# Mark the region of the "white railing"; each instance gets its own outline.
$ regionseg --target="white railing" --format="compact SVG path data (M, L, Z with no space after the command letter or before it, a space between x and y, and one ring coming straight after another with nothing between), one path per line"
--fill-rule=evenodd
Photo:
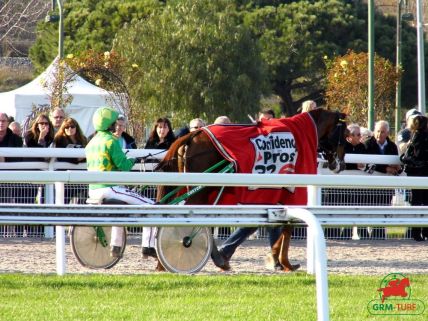
M331 176L327 181L324 176L312 175L263 175L239 174L161 173L95 173L80 171L58 172L48 171L44 172L36 171L19 171L14 173L0 172L0 181L11 183L21 183L30 181L36 183L97 183L161 185L251 186L266 187L299 186L310 186L310 198L309 205L313 205L316 201L316 189L321 186L379 188L391 187L398 188L427 188L426 178L416 177L384 177L381 182L377 177ZM321 224L346 225L362 224L371 225L370 214L374 218L375 213L367 214L363 218L358 208L343 210L347 219L337 219L331 214L325 212L323 217L318 218L316 214L316 208L307 209L288 207L285 218L266 218L266 224L277 224L281 221L297 218L308 224L308 272L314 270L316 275L318 320L329 320L328 304L327 264L325 249L325 241ZM382 219L373 220L375 224L387 224L395 218L399 218L399 224L408 225L415 225L428 226L428 207L417 207L417 220L408 208L404 209L400 207L375 209ZM57 250L57 257L58 267L65 264L64 250L65 244L64 230L61 225L57 231ZM51 208L47 205L40 205L39 211L55 213L55 217L62 216L69 219L68 225L74 221L66 214L72 209L69 205ZM152 223L160 226L174 225L166 215L167 208L159 214L165 219ZM190 224L201 225L206 224L203 219L192 221L192 214L195 209L189 208L186 218ZM121 212L125 214L122 218L124 226L130 222L125 219L127 211L131 211L135 206L123 206ZM141 225L145 224L144 215L137 216L134 212L132 219ZM19 213L19 209L26 206L11 205L11 213ZM236 221L225 219L215 223L234 225ZM57 193L57 203L61 204L61 193ZM0 210L3 213L9 209L4 205ZM329 217L334 218L333 223L329 222ZM87 224L100 224L99 221ZM27 214L31 216L34 210ZM339 209L338 214L343 214Z
M0 156L13 157L30 157L44 158L46 162L30 162L0 163L0 170L86 170L86 163L74 164L56 161L56 157L67 158L76 157L80 158L84 157L84 149L50 148L0 148ZM319 192L317 204L330 205L391 205L392 194L399 194L400 191L389 190L364 190L328 188ZM49 227L44 227L44 232L38 227L22 227L18 230L14 227L1 227L0 236L27 235L53 237L53 230ZM399 164L398 156L368 155L346 155L346 162L351 163L390 163ZM31 192L32 186L19 186L11 183L8 194L14 196L9 201L20 203L30 203ZM335 228L325 230L326 238L348 238L359 239L360 237L356 228L352 229L353 233L348 229ZM82 202L85 196L86 185L67 185L67 195L72 195L73 201ZM138 149L136 150L125 150L130 156L139 157L153 155L150 159L160 159L165 155L158 150L150 150ZM48 184L43 187L43 195L40 187L38 196L44 195L44 203L54 203L54 192L52 184ZM134 165L133 171L152 171L157 163L147 163ZM364 233L363 237L369 237L376 240L382 235L386 236L388 234L378 232L379 228L375 227L369 235L364 228L359 231ZM293 238L306 238L306 228L297 226L293 231ZM231 229L225 228L215 228L215 237L227 237ZM371 174L358 170L340 172L340 175L359 175L366 176ZM155 200L155 188L149 186L143 194ZM331 176L332 172L323 167L320 159L319 174ZM257 233L257 237L265 237L266 229L260 229ZM139 235L138 229L130 229L131 235ZM401 191L408 200L409 191ZM366 197L354 198L355 193ZM372 175L385 175L375 171ZM5 186L1 186L0 191L5 188ZM7 202L2 198L0 202ZM406 235L410 236L410 229ZM71 199L67 197L67 202Z
M340 175L327 178L316 175L268 175L229 174L129 173L94 173L83 171L72 171L54 172L53 169L67 168L52 160L48 162L30 163L0 163L0 169L10 169L13 164L23 168L33 168L36 163L42 171L28 171L0 172L0 182L48 184L52 187L55 182L59 187L64 183L108 183L132 185L183 185L276 187L289 186L309 186L309 205L319 205L319 187L370 188L426 188L426 178L383 177L381 181L376 177ZM226 225L276 224L294 218L300 219L308 224L308 272L316 274L318 320L329 320L328 303L328 293L325 242L321 224L327 226L384 224L417 225L428 226L427 208L419 208L416 219L410 210L397 207L392 208L377 208L375 213L367 213L363 217L360 208L337 209L334 215L325 212L327 208L307 207L306 209L288 208L286 217L278 218L267 217L254 223L250 220L245 220L245 214L239 224L237 219L231 220L224 217L216 220L215 224ZM0 148L0 156L13 157L49 157L84 157L83 150L71 149L36 149ZM388 156L347 155L346 162L399 164L398 157ZM65 274L65 244L64 227L60 224L57 228L57 274ZM66 216L71 209L70 204L59 208L55 207L51 208L56 214L69 219L61 222L69 224L78 219ZM25 209L25 205L15 205L9 206L12 211L9 223L18 223L19 219L13 213ZM210 225L208 217L195 220L187 212L187 224ZM146 150L131 150L128 155L140 157L156 153ZM178 224L167 218L150 223L161 226ZM58 187L56 195L56 204L62 204L64 195ZM143 214L133 224L150 224ZM49 211L49 205L38 206L39 210ZM27 222L32 222L32 218L37 211L33 209ZM122 210L124 214L131 209L125 206ZM124 219L122 224L127 225L131 221ZM80 169L85 165L77 165L74 169ZM9 208L3 206L2 213ZM104 222L108 224L107 217ZM156 155L160 158L164 155ZM87 224L93 224L87 220Z

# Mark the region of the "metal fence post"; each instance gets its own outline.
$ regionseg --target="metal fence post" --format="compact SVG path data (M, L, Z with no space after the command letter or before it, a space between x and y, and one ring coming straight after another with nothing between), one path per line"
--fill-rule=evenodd
M66 272L66 265L65 242L65 226L56 226L56 259L57 275L64 275ZM57 182L55 184L55 205L64 205L64 187L65 183Z
M314 232L309 224L307 230L307 273L311 274L315 274L315 266L314 262L315 258L315 253L314 251L315 247ZM307 204L309 206L313 206L320 205L321 201L321 190L319 187L312 185L308 185L307 188L308 201Z

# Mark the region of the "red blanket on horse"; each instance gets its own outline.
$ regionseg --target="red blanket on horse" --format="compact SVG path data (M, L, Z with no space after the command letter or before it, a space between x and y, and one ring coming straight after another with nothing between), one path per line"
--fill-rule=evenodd
M308 113L303 113L290 118L276 119L260 122L255 125L213 125L202 128L208 135L218 150L227 160L234 162L237 173L272 174L317 174L317 147L318 141L316 125ZM226 189L218 204L274 204L307 205L307 195L306 188L302 187L276 189L236 187Z

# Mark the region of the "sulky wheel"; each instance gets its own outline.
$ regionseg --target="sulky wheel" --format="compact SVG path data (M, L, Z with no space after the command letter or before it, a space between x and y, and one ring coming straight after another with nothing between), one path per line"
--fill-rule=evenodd
M159 229L157 235L157 251L158 257L163 266L169 271L175 273L196 273L202 269L210 257L212 248L212 243L213 241L210 229L206 227L164 227Z
M120 259L120 257L110 257L110 251L111 227L85 226L75 226L71 228L70 235L70 241L73 253L80 264L91 269L108 269L114 266ZM122 249L122 255L126 245L126 230L124 227L124 235Z

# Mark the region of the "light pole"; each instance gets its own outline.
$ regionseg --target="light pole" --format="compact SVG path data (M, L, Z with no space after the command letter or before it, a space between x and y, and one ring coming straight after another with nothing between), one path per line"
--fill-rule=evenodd
M64 47L63 42L64 34L63 11L62 0L52 0L52 12L56 11L55 10L55 3L57 3L59 12L58 15L54 14L48 14L45 19L45 22L59 22L59 29L58 50L58 55L60 59L62 59L64 55L63 49Z
M400 71L402 62L401 57L401 16L402 0L398 0L397 8L396 29L396 69L397 75ZM395 113L395 131L396 137L400 130L401 126L400 127L401 121L401 75L396 84L396 90Z
M59 59L62 59L64 55L64 47L63 43L64 33L63 28L64 30L63 15L63 11L62 0L57 0L58 7L59 11L59 40L58 49Z
M422 0L417 0L417 43L418 70L418 109L424 116L426 111L425 88L425 73L424 52L424 46L423 23L423 15L422 11L423 9Z
M396 20L397 24L396 29L397 34L396 35L396 72L399 73L402 69L402 57L401 53L402 37L402 21L410 21L414 19L413 15L407 9L407 0L398 0L397 7L397 16ZM396 136L400 130L401 124L401 75L398 79L396 86L395 116L395 130ZM403 14L402 14L403 2L407 11Z
M369 0L368 3L368 64L368 122L367 126L370 130L374 130L374 92L375 88L374 83L375 79L374 78L374 56L375 58L374 49L374 16L375 8L374 4L374 0Z

